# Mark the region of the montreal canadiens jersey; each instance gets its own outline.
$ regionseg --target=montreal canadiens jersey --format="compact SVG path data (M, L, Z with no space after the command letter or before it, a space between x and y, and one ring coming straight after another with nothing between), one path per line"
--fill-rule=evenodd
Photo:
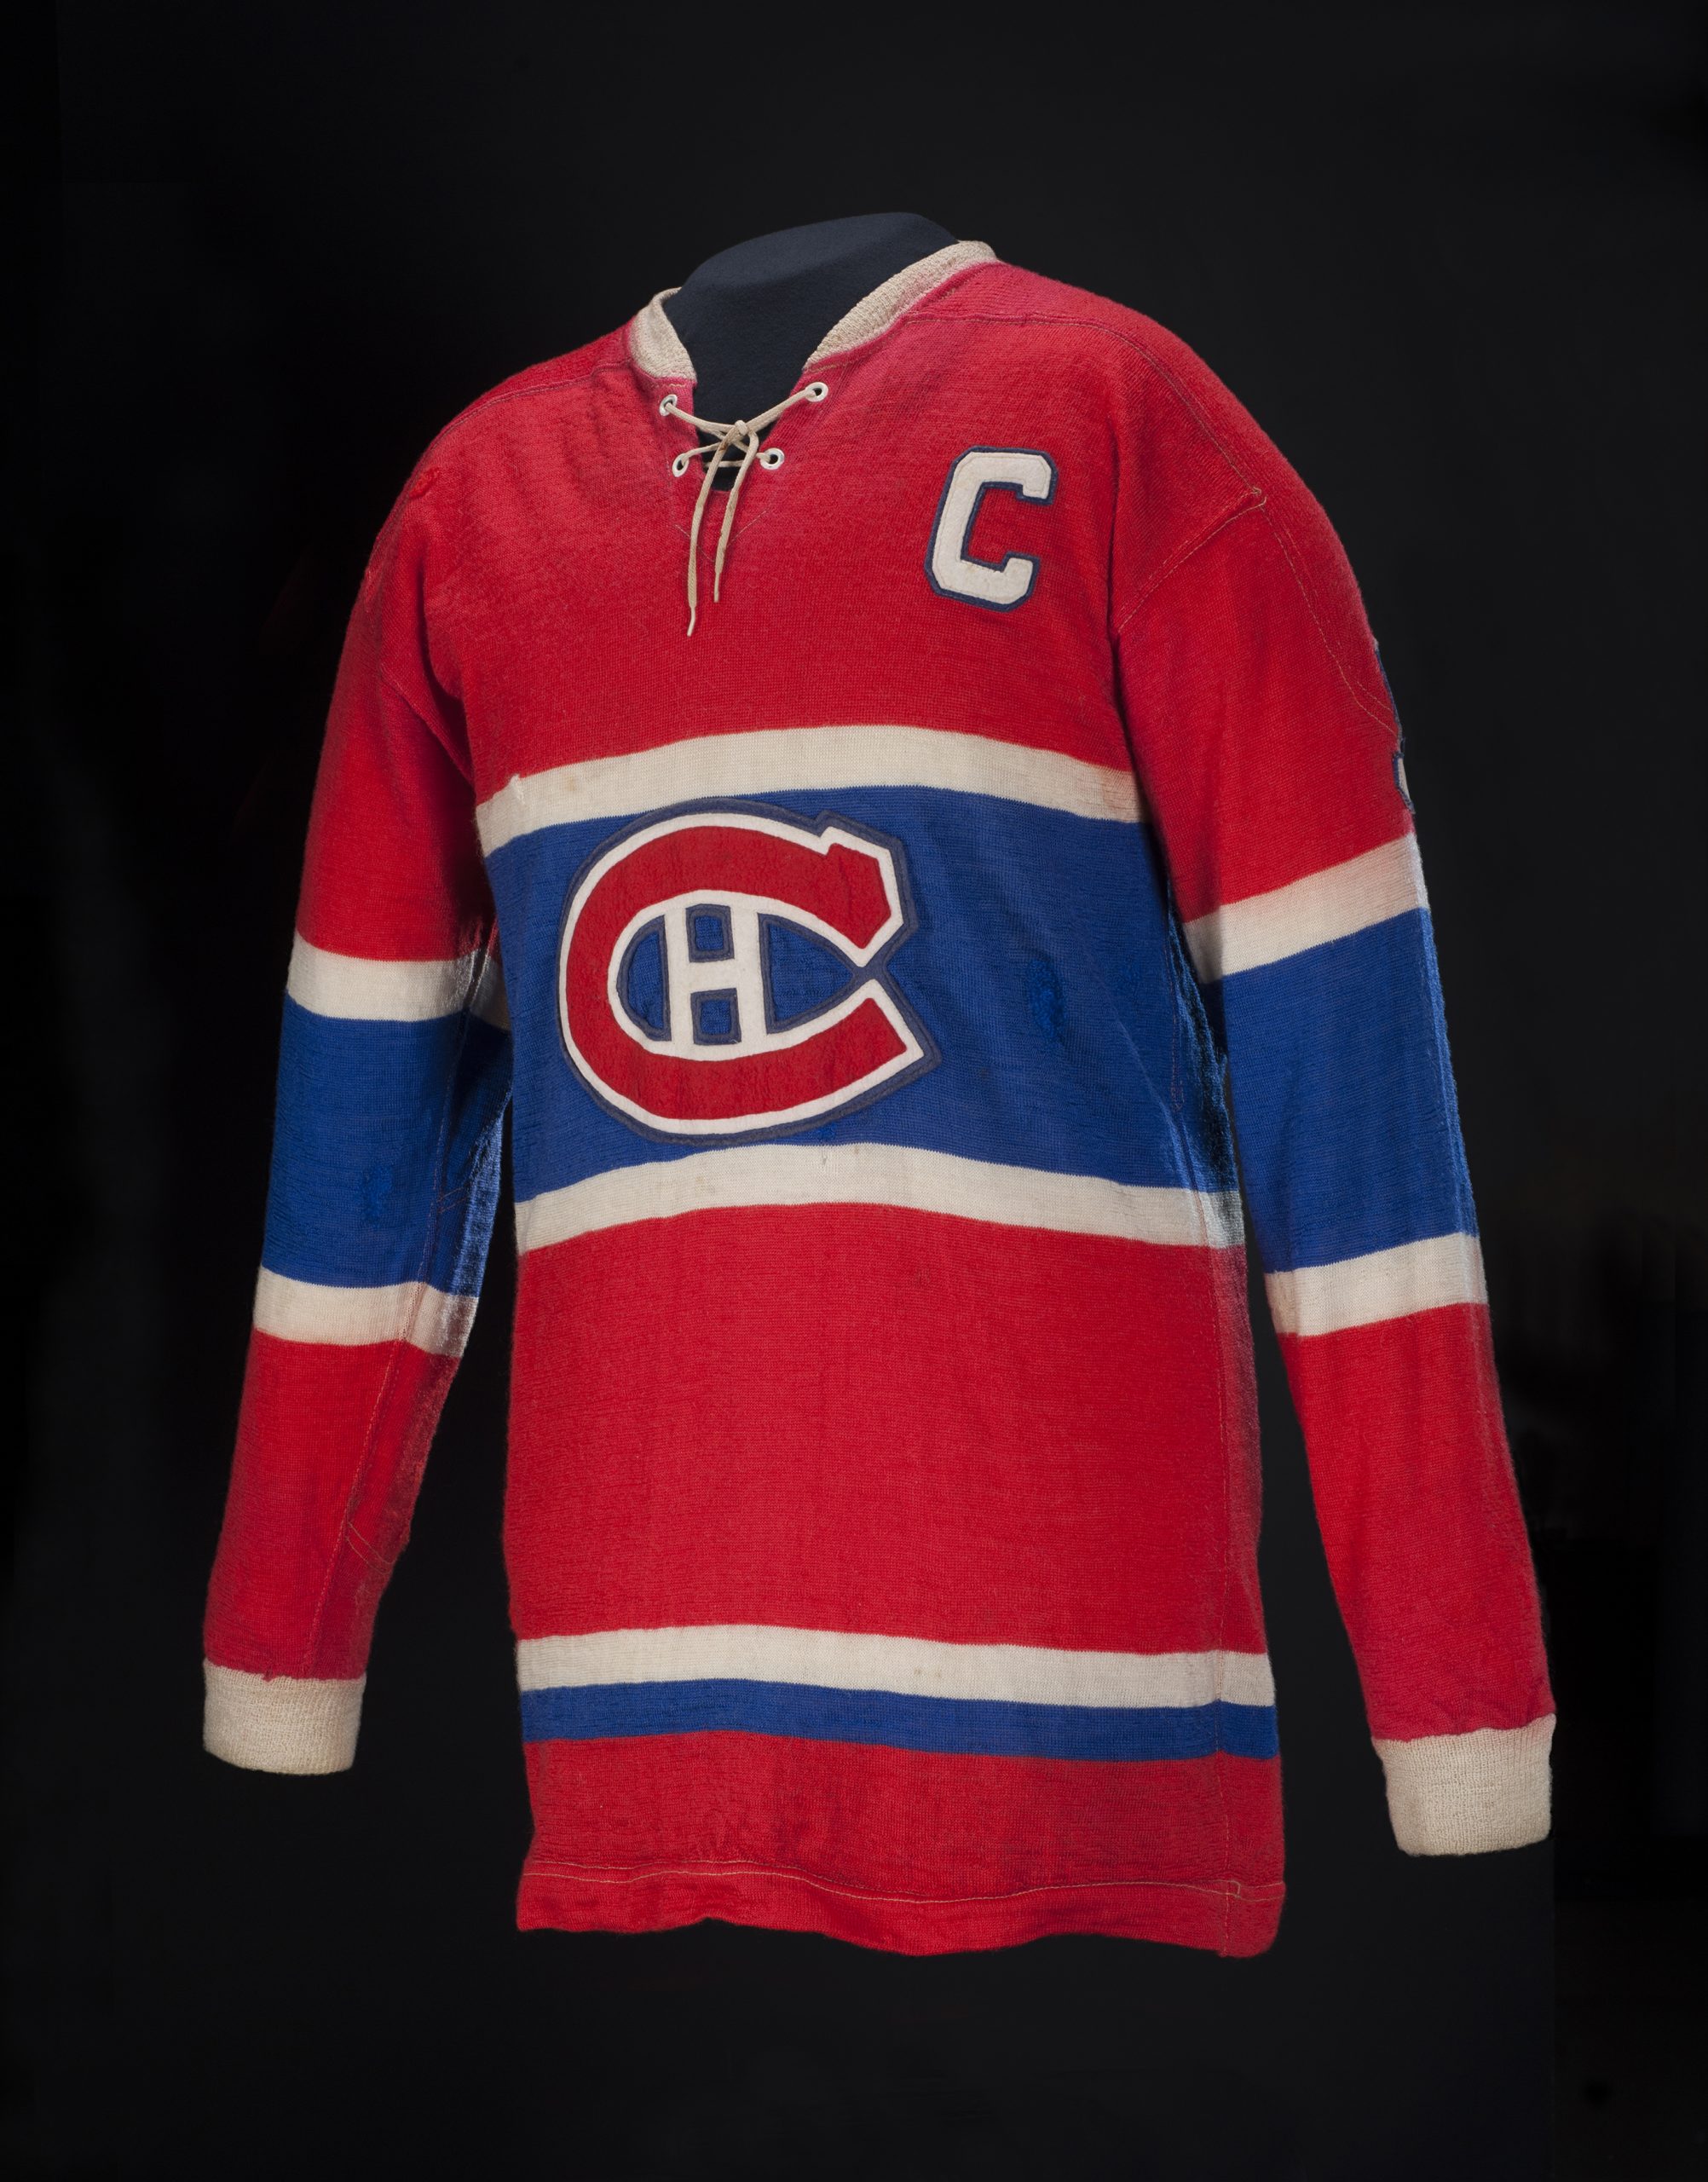
M206 1746L237 1764L313 1774L353 1762L374 1610L406 1537L430 1434L477 1305L511 1115L516 1279L504 1533L534 1837L519 1885L522 1925L644 1931L713 1917L921 1954L1093 1931L1249 1955L1273 1939L1284 1894L1278 1712L1255 1567L1261 1493L1245 1253L1255 1248L1307 1440L1317 1510L1400 1847L1416 1854L1498 1850L1546 1833L1552 1709L1534 1579L1502 1421L1426 898L1392 704L1349 568L1319 506L1240 406L1183 343L1145 317L959 243L885 282L828 334L765 435L726 436L713 492L689 357L661 307L477 401L424 453L378 540L349 623L316 786L286 997L270 1192L233 1475L205 1619Z

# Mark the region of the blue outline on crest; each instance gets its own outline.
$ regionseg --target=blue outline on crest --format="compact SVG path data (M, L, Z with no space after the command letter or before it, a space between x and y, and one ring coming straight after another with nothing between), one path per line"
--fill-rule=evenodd
M742 1037L738 992L735 987L713 989L696 989L690 995L692 1042L697 1045L740 1045ZM730 1028L723 1033L705 1030L702 1019L705 1005L718 1002L728 1002Z
M688 957L692 961L713 961L732 959L734 954L733 929L729 905L707 900L690 903L684 912L688 923ZM724 944L720 947L701 950L694 938L693 920L697 916L715 916L719 921L724 932Z
M618 995L626 1017L644 1036L657 1042L669 1037L671 998L668 950L665 938L663 917L660 915L637 930L626 947L618 968L616 982ZM660 984L663 1013L663 1027L655 1030L630 1005L627 996L633 957L643 942L656 938L660 960Z

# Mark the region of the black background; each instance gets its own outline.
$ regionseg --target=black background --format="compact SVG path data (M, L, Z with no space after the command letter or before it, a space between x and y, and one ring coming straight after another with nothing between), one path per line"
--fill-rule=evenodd
M1561 1942L1561 2173L1666 2177L1688 2172L1701 2111L1670 2064L1682 2059L1703 1947L1703 96L1694 10L1635 7L606 12L492 0L490 5L117 4L79 0L20 51L7 383L12 1025L23 1034L7 1193L8 1334L32 1458L13 1473L19 1524L9 1644L10 2127L20 2171L47 2175L461 2174L526 2159L574 2177L1503 2177L1549 2171L1553 1889ZM1188 340L1252 409L1322 498L1357 567L1405 724L1509 1418L1549 1617L1561 1712L1555 1844L1475 1860L1403 1858L1393 1846L1349 1655L1327 1590L1305 1465L1260 1317L1268 1503L1262 1563L1280 1680L1290 1899L1277 1947L1254 1962L1101 1938L1057 1938L987 1954L891 1957L811 1937L707 1925L642 1937L517 1934L511 1896L528 1832L497 1534L509 1272L502 1246L382 1621L355 1773L328 1781L269 1778L222 1767L199 1751L200 1599L224 1486L261 1229L280 1000L309 792L332 664L367 546L415 454L453 413L498 379L615 326L703 256L799 221L909 208L1003 256L1146 310Z

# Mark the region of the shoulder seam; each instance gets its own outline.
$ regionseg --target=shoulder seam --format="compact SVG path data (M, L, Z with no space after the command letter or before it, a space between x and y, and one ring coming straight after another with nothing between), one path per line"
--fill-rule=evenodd
M558 392L583 384L607 372L629 369L626 357L592 366L584 372L528 386L501 385L476 398L445 423L422 449L407 470L372 547L358 592L358 609L365 610L378 632L373 603L385 550L402 522L407 501L420 495L410 492L411 486L422 478L435 454L478 413L498 404ZM379 672L389 688L431 733L436 730L380 661Z
M1151 348L1116 328L1065 314L1034 311L996 312L934 312L923 303L915 311L915 319L935 318L942 322L984 320L993 323L1053 325L1077 327L1113 341L1140 356L1163 384L1205 440L1250 492L1261 494L1261 488L1215 430L1205 414L1167 364Z
M359 603L370 606L378 583L384 551L403 518L407 501L419 495L409 488L423 480L434 454L479 413L497 404L563 390L584 384L608 371L627 369L626 361L619 361L591 367L584 372L528 387L499 386L477 397L441 426L411 463L371 546L358 593Z
M1324 649L1354 703L1392 739L1397 731L1392 717L1383 711L1373 691L1364 689L1353 678L1323 625L1300 569L1290 538L1270 509L1267 494L1232 453L1177 377L1150 346L1117 328L1065 313L1020 310L1011 312L932 312L926 303L915 314L919 318L935 317L943 322L983 319L988 322L1072 326L1105 337L1140 356L1170 392L1197 430L1246 488L1249 497L1168 563L1155 581L1114 626L1117 631L1168 577L1249 506L1261 508Z
M502 403L562 391L584 384L607 372L628 370L630 367L626 358L593 366L571 377L550 380L536 385L516 387L501 386L476 398L442 425L424 448L410 472L412 477L440 445L484 410Z
M1176 553L1111 626L1111 638L1117 642L1127 624L1142 607L1152 602L1162 588L1202 550L1226 532L1243 514L1260 513L1285 562L1296 590L1326 654L1356 707L1378 728L1390 746L1397 747L1397 722L1372 703L1352 677L1319 617L1284 531L1275 520L1264 495L1259 493L1221 515L1197 537Z

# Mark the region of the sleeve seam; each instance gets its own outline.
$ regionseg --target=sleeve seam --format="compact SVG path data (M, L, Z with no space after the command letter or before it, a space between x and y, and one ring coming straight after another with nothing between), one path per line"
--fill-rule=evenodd
M459 776L472 788L473 782L464 760L451 748L441 729L407 692L386 663L378 644L378 632L375 631L374 669L377 678L395 700L403 706L446 757Z
M418 1294L410 1317L391 1349L364 1435L333 1550L328 1559L304 1651L304 1674L312 1674L309 1665L317 1652L327 1605L343 1554L348 1550L387 1579L399 1556L382 1556L355 1527L355 1515L399 1381L399 1365L425 1300ZM426 1230L415 1276L418 1284L423 1281L432 1261L443 1221L445 1167L449 1144L451 1114L471 1019L466 1007L462 1010L457 1048L447 1075L437 1128ZM469 981L471 992L479 973L477 969Z
M1379 727L1391 748L1398 748L1397 720L1373 703L1351 675L1321 621L1297 563L1290 539L1266 505L1262 510L1268 529L1286 562L1301 601L1318 632L1322 645L1355 705Z
M1254 487L1251 495L1220 516L1205 531L1175 553L1114 623L1112 635L1118 639L1129 621L1197 554L1228 530L1244 513L1259 512L1287 566L1296 591L1326 655L1356 707L1379 730L1390 750L1399 747L1396 719L1378 707L1353 678L1323 624L1298 565L1290 541L1274 517L1266 494Z
M375 663L377 675L390 692L436 740L440 740L436 727L401 684L381 655L377 651Z
M1128 623L1192 558L1243 515L1265 505L1265 496L1260 488L1252 486L1234 505L1222 509L1203 530L1167 558L1127 608L1113 620L1111 633L1117 638Z

